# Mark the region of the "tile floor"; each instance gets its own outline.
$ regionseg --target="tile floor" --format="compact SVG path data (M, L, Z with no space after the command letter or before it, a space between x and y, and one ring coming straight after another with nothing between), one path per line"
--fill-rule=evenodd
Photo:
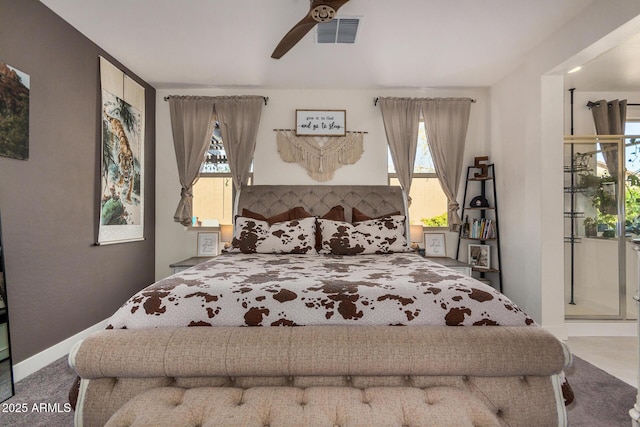
M575 337L571 337L566 341L573 354L594 365L614 376L637 388L638 386L638 338L626 336L579 336Z

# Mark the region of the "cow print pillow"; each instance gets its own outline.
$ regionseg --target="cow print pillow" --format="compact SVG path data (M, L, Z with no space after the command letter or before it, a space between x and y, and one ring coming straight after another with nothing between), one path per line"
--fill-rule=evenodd
M318 219L319 226L322 237L322 246L319 252L325 254L347 255L366 254L380 254L398 252L405 252L411 250L407 243L405 235L405 217L400 214L388 217L361 222L354 224L324 219Z
M315 250L315 236L316 218L312 217L278 222L271 225L268 222L245 217L237 217L234 229L234 235L229 252L256 253L287 253L304 254Z

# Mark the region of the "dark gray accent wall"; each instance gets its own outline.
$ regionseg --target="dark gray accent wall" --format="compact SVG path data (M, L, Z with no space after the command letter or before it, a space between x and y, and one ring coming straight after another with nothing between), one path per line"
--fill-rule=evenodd
M15 364L107 318L136 291L153 282L155 250L155 89L146 83L36 0L0 0L0 60L30 75L30 152L28 162L0 157L0 209L2 217L12 350ZM146 96L145 161L144 180L145 214L144 241L105 246L95 246L99 218L101 103L98 55L104 56L144 87Z

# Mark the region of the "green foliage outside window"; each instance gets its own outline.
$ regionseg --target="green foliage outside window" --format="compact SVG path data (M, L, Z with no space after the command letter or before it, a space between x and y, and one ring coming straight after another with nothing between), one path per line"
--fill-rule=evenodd
M625 225L627 233L632 233L638 235L640 234L640 179L637 175L633 174L627 178L627 181L625 195Z
M445 213L444 213L440 215L428 218L423 218L419 221L422 222L424 226L429 227L447 227L448 225L448 216L446 211Z
M637 175L629 174L625 184L625 228L627 234L640 235L640 179ZM597 210L597 217L596 221L599 229L599 231L603 231L603 237L614 237L618 217L615 213L616 201L614 197L608 196L610 200L598 195L598 197L593 197L593 205ZM610 213L606 210L601 209L604 204L609 205L613 209L613 213ZM587 223L587 219L585 219L585 226Z

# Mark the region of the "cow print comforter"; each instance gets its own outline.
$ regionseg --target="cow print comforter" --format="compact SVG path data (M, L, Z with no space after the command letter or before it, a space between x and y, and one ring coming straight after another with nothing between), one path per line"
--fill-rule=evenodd
M204 263L161 280L139 292L127 301L110 319L108 328L139 328L205 326L287 326L310 325L445 325L456 326L479 325L525 326L534 324L533 320L511 301L491 287L412 253L358 256L245 254L223 254Z

